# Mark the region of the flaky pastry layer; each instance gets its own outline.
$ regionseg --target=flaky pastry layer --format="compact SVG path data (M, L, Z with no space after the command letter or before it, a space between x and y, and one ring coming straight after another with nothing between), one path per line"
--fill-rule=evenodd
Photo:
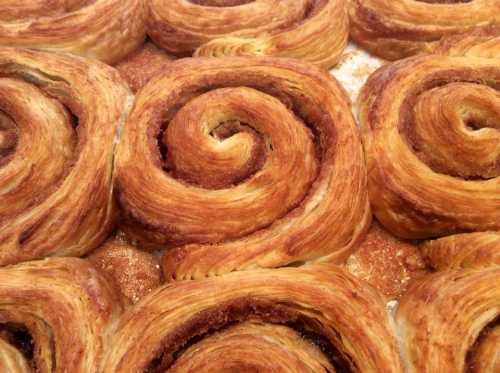
M341 261L349 255L356 240L363 235L371 218L366 191L366 176L360 139L344 91L333 78L313 66L290 60L261 58L232 58L221 59L187 59L170 64L165 74L152 80L139 92L133 110L125 128L117 159L117 196L122 209L122 228L132 236L160 247L177 247L166 252L163 265L167 279L198 278L253 267L271 267L328 256L331 261Z
M350 34L354 41L374 54L386 59L395 60L423 52L428 53L438 46L442 39L459 33L468 33L476 27L495 26L500 26L500 0L371 0L350 0L349 4Z
M1 358L0 365L6 364L18 372L29 366L29 371L45 373L56 372L94 373L98 371L111 334L111 328L122 312L122 307L116 296L116 290L85 260L74 258L53 258L0 268L0 356L4 356L8 349L17 348L9 354L9 359ZM17 369L13 364L12 356L17 352ZM10 346L6 348L5 344L11 342Z
M186 56L194 52L195 56L272 56L296 58L328 68L336 64L347 43L348 33L348 22L345 0L260 0L256 1L234 0L201 0L197 1L171 0L167 2L160 0L151 0L149 3L150 13L147 23L148 34L156 44L174 54Z
M385 372L402 372L401 364L396 345L393 328L382 300L374 289L339 268L318 265L305 269L279 269L238 272L209 279L181 282L164 286L152 292L126 313L120 321L104 366L104 372L132 371L137 372L163 372L170 368L185 372L190 362L204 371L222 371L225 367L238 371L254 371L266 367L272 372L286 372L299 363L306 373L310 367L318 368L314 372L328 371ZM217 349L228 350L227 344L231 338L237 341L225 355L217 354ZM262 353L270 359L258 359L258 353ZM197 365L201 360L208 364L201 367ZM303 343L311 343L307 348Z
M7 46L39 49L55 52L68 52L91 58L95 58L108 63L115 63L140 46L145 38L145 23L147 12L145 0L0 0L0 46Z
M368 187L374 213L384 226L397 235L407 238L427 238L457 233L500 229L500 94L499 90L500 75L499 60L495 58L457 57L431 55L409 58L384 66L370 77L360 96L360 117L363 130L369 177Z
M115 70L97 61L91 61L75 56L4 47L0 51L0 266L46 256L77 256L85 254L101 243L110 232L116 215L112 197L114 142L118 128L124 123L132 101L132 95Z

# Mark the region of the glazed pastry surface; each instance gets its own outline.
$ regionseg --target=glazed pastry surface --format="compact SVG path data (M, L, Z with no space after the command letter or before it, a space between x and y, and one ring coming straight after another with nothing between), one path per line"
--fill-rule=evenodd
M55 52L66 52L97 59L109 63L117 62L142 44L145 37L146 4L142 0L0 0L0 46L6 46L32 48Z
M252 371L286 372L307 371L402 372L394 335L394 331L382 300L375 290L341 269L331 266L316 265L303 270L294 268L237 272L210 279L187 281L166 285L152 292L126 313L120 322L104 367L105 372L129 371L138 372L164 372L170 369L175 372ZM229 349L229 341L234 341Z
M369 178L368 187L374 213L382 224L393 233L403 238L430 238L456 233L492 230L500 229L500 94L498 90L500 79L499 59L493 58L433 56L429 55L402 60L385 66L372 75L363 89L360 99L360 117L363 130Z
M345 93L335 80L319 69L292 60L236 58L222 59L188 59L170 64L165 74L152 80L139 92L120 144L117 162L117 195L122 211L122 227L129 234L154 246L176 248L167 251L163 261L163 267L167 280L205 277L240 269L277 266L322 258L333 261L341 261L349 255L355 242L364 234L371 219L366 191L366 177L361 144Z
M112 178L115 134L125 120L133 97L115 70L103 64L74 56L3 47L0 51L0 266L47 256L80 256L98 246L110 232L114 221L115 212L112 196Z
M354 41L374 54L386 59L395 60L424 52L430 52L437 46L443 37L463 33L468 33L476 27L492 26L496 27L500 26L500 0L421 0L352 0L348 2L350 22L350 35Z
M32 371L44 373L55 372L81 372L96 373L99 368L110 337L112 324L116 322L123 308L116 296L116 290L85 260L74 258L53 258L39 261L28 262L6 267L0 269L0 357L0 367L8 369L1 372L21 372Z
M181 0L172 0L167 2L160 0L149 0L150 14L147 23L148 34L156 44L174 54L185 56L211 56L215 57L230 56L271 56L296 58L328 68L337 63L348 39L348 22L345 0L222 0L218 1L208 0L191 1Z

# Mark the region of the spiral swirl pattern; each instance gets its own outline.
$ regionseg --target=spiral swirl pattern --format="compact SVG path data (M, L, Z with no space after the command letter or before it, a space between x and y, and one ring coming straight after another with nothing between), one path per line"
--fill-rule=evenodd
M73 258L54 258L18 264L0 269L0 357L0 367L4 365L13 372L24 372L33 371L45 373L56 372L94 373L98 371L108 343L112 325L118 318L123 310L115 295L115 291L85 260Z
M120 321L104 366L104 372L132 371L137 372L184 372L201 367L201 371L256 371L283 372L355 372L401 372L402 368L395 341L394 332L383 302L378 293L361 281L336 267L316 265L307 270L294 268L237 272L210 279L180 282L174 285L167 285L154 291L126 313Z
M191 59L172 63L166 74L151 81L139 94L123 135L117 161L117 196L123 211L122 227L132 236L160 247L178 247L165 253L164 268L168 279L197 278L252 267L270 267L327 256L331 260L342 260L349 254L354 243L366 230L370 217L366 187L366 177L361 145L344 91L330 76L315 68L291 60L229 58L225 59Z
M496 372L500 366L498 357L500 308L500 287L491 285L497 284L500 277L500 266L494 265L486 268L450 270L432 274L413 286L402 299L398 308L397 321L401 337L403 352L408 363L408 372L430 373L435 372Z
M440 43L442 38L446 38L452 35L470 32L477 27L500 27L500 0L350 0L349 5L349 15L351 24L350 33L354 41L378 56L391 60L395 60L423 52L430 52Z
M103 64L69 56L4 47L0 49L0 266L46 256L82 255L99 245L109 233L114 221L114 205L112 199L112 179L114 148L114 138L118 128L125 120L132 96L119 77L117 72Z
M52 51L67 52L101 60L108 63L115 63L140 46L144 40L146 31L145 24L147 11L144 0L0 0L0 46L7 46L31 48Z
M494 230L500 229L500 95L499 90L500 70L497 58L490 58L434 56L408 58L385 66L372 75L363 89L360 100L361 114L368 165L370 198L376 215L383 225L397 235L407 238L421 238L441 236L454 233Z
M336 64L347 43L348 31L348 23L346 5L344 0L224 0L216 1L172 0L167 3L161 0L153 0L149 2L150 16L147 23L148 34L157 45L177 55L189 55L218 57L225 56L263 56L268 55L301 59L328 68Z

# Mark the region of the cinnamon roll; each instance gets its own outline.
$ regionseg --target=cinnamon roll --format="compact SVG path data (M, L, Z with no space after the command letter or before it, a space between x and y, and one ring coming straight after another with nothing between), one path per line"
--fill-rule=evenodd
M384 304L378 293L362 281L335 267L316 265L305 269L291 268L237 272L210 279L188 281L167 285L155 290L124 314L118 325L104 367L104 372L189 372L239 371L304 372L403 372L395 340L393 328Z
M188 56L194 53L195 56L270 56L297 58L328 68L337 63L347 43L348 35L348 21L345 0L172 0L168 2L160 0L149 0L150 13L147 23L147 33L157 45L176 55Z
M348 4L350 21L350 34L353 40L372 53L389 60L395 60L423 52L430 52L439 44L442 38L457 34L469 32L477 27L500 26L500 0L350 0Z
M406 59L384 66L371 76L360 95L360 117L363 128L369 178L368 187L374 213L382 224L393 233L403 238L425 238L442 236L450 234L500 229L500 91L500 60L493 58L455 57L429 55Z
M125 120L132 98L130 93L115 70L97 61L93 62L74 56L3 47L0 50L0 266L47 256L75 256L82 255L99 245L109 233L114 223L114 206L112 198L112 176L115 133Z
M85 372L92 373L98 371L111 333L111 328L121 314L122 309L113 289L87 261L75 258L53 258L40 261L28 262L0 269L0 366L3 372L25 372L29 371L42 372Z
M500 265L500 232L478 232L476 233L462 234L454 235L426 242L421 245L422 252L434 268L439 270L450 269L455 269L473 267L485 267L493 265Z
M108 63L113 63L118 61L134 50L143 43L145 36L145 23L147 11L144 0L0 0L0 46L7 46L31 48L52 51L68 52L91 58L95 58Z
M325 72L297 61L276 59L235 57L223 59L188 59L170 64L165 74L150 81L139 93L123 134L118 153L116 168L116 192L122 211L122 228L130 235L155 247L176 247L165 254L163 266L167 280L198 278L242 269L279 266L327 257L331 261L341 261L351 253L353 245L364 233L371 218L366 190L366 176L361 144L345 93L337 82Z
M452 270L435 273L414 284L403 297L398 308L397 317L403 352L408 364L408 372L428 373L439 372L497 372L500 367L499 352L500 288L498 282L500 275L500 267L496 265L488 268Z

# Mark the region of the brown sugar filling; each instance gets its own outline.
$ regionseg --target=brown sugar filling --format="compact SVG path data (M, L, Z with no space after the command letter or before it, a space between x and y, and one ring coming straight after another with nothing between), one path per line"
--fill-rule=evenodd
M158 373L167 371L182 354L185 350L199 341L215 332L220 331L237 323L249 320L253 320L275 324L284 325L293 329L303 338L316 345L325 355L334 367L337 372L350 372L357 371L355 362L331 340L341 340L338 335L327 337L327 332L320 327L318 322L311 318L305 316L294 310L288 305L276 303L265 300L250 298L241 298L222 305L200 312L187 322L179 327L170 334L164 338L162 345L154 355L150 363L143 370L148 373Z
M479 348L493 330L500 327L500 316L498 316L488 324L483 329L474 343L467 352L465 363L465 373L472 373L476 372L475 360L474 358Z
M32 361L34 356L34 342L30 333L28 329L24 325L16 323L4 323L0 325L0 337L19 350L28 361Z

